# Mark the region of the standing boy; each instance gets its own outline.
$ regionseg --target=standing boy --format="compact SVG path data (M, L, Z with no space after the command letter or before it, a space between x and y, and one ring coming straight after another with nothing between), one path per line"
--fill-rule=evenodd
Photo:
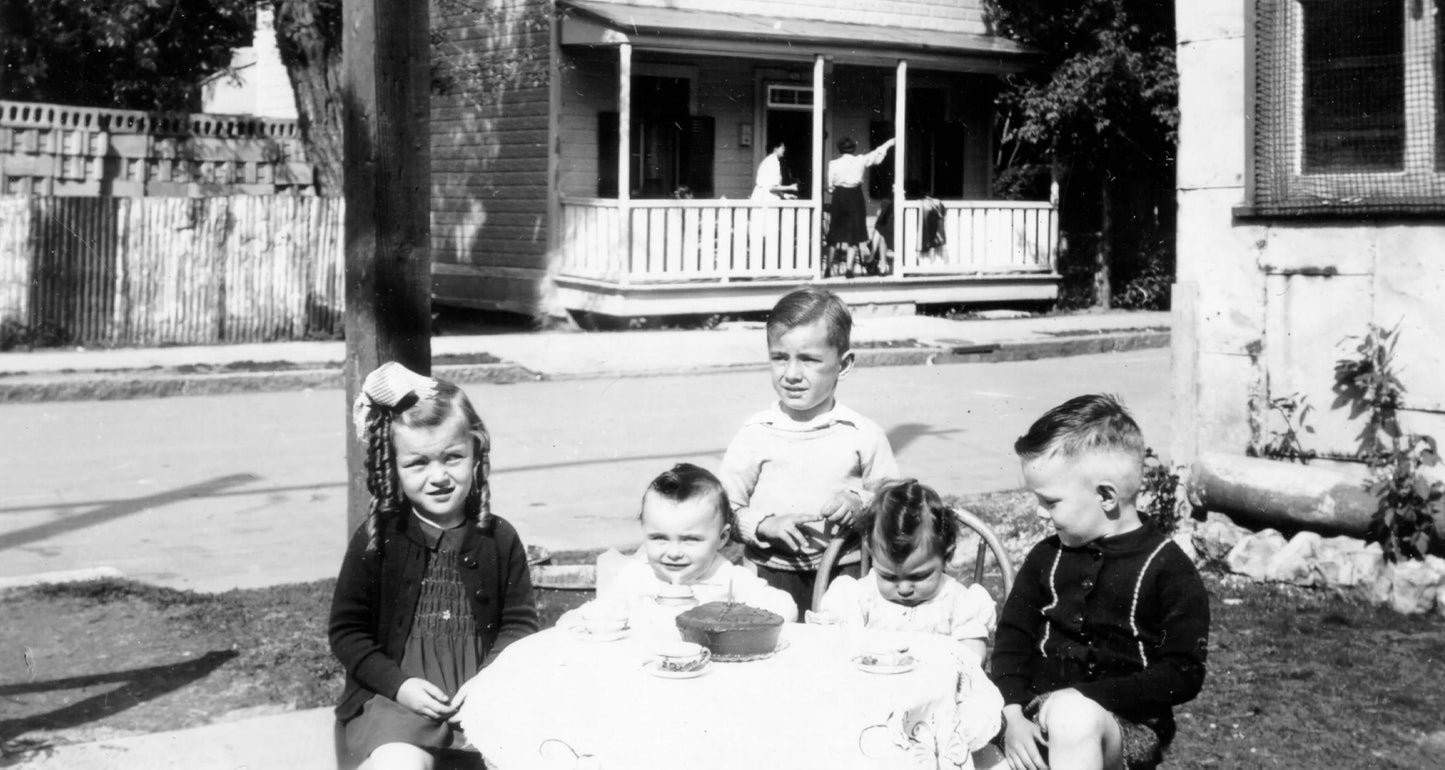
M1196 697L1204 681L1209 617L1208 597L1198 573L1183 551L1137 513L1145 446L1139 427L1117 400L1107 395L1078 396L1044 414L1015 445L1026 484L1037 499L1037 514L1053 523L1057 533L1036 545L1024 560L999 620L991 672L1005 700L1003 748L1012 770L1152 767L1158 763L1176 731L1172 708Z
M734 509L747 557L758 565L759 575L772 585L790 593L800 608L809 608L819 561L833 532L851 528L855 518L881 482L898 476L898 468L886 435L876 424L836 401L836 385L851 372L854 362L850 339L852 320L847 306L833 292L809 286L786 295L773 308L766 327L772 381L778 400L771 408L750 416L727 450L719 475Z

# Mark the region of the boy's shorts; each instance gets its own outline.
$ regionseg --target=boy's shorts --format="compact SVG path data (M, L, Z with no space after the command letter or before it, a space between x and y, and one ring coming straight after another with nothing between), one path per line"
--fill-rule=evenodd
M1154 720L1133 721L1111 713L1120 731L1122 760L1125 770L1148 770L1162 764L1165 745ZM1024 709L1025 715L1043 730L1043 726L1039 721L1039 713L1046 696L1036 696ZM992 742L1003 752L1006 724ZM1047 750L1045 746L1044 753L1047 760Z

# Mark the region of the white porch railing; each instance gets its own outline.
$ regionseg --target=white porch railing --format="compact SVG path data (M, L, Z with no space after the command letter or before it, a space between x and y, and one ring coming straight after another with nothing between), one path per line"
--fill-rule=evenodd
M748 200L636 200L623 203L609 199L568 199L562 202L561 230L562 274L622 283L771 278L809 278L816 274L817 235L814 210L810 201L780 201L765 205Z
M808 279L822 276L816 257L821 240L815 210L810 201L781 201L763 205L750 200L654 200L568 199L561 202L561 275L621 284L747 279ZM946 201L942 225L947 243L933 254L918 254L920 203L911 200L904 205L902 264L897 276L1031 272L1048 273L1054 269L1057 234L1057 211L1048 203L1001 201Z
M900 272L904 275L1017 272L1049 272L1054 271L1058 238L1058 219L1055 207L1047 202L1003 201L943 201L945 212L941 225L945 239L943 246L931 252L920 253L922 206L917 200L904 203L902 263Z

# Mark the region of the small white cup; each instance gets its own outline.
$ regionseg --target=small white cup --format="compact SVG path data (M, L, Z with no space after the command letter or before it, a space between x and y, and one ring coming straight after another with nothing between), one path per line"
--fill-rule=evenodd
M628 627L628 618L625 612L609 606L595 606L589 605L582 608L577 612L576 624L581 631L592 634L600 634L619 633Z
M696 670L710 661L711 651L699 644L682 641L677 641L662 645L655 652L654 659L658 668L664 671L679 672Z
M659 586L655 601L659 606L675 608L686 608L697 606L699 602L692 587L687 585L664 584Z
M832 613L820 612L816 612L812 610L805 610L804 617L805 623L814 625L833 626L841 625L842 621L840 617Z

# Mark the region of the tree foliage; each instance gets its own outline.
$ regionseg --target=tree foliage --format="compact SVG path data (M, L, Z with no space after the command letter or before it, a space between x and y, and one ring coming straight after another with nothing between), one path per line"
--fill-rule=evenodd
M184 111L198 108L202 80L229 67L233 49L250 44L255 22L255 0L0 0L0 98L83 106L166 111Z
M989 0L989 20L995 32L1040 50L1041 67L1010 78L998 98L1001 117L996 190L1006 196L1035 196L1051 174L1067 181L1060 210L1061 224L1072 248L1064 252L1059 268L1065 279L1065 294L1084 293L1096 304L1110 305L1113 283L1120 284L1119 299L1138 307L1158 307L1164 300L1173 272L1172 228L1173 166L1178 122L1173 3L1164 0Z
M997 32L1042 51L1043 68L1011 79L1003 101L1017 121L1009 139L1037 147L1069 159L1104 156L1113 162L1132 155L1156 162L1171 154L1177 139L1177 71L1175 65L1173 3L1156 0L991 0L991 19Z

